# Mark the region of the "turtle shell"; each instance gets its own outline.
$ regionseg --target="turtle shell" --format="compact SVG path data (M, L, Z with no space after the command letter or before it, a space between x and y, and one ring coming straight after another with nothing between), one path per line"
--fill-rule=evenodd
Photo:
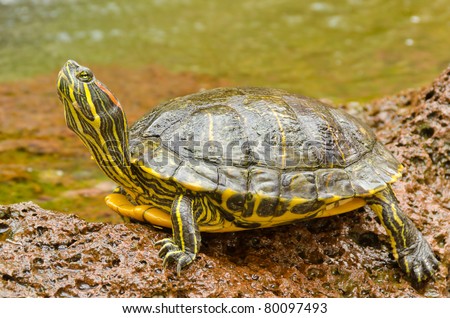
M264 205L270 214L280 201L291 205L290 209L295 212L294 198L302 210L314 209L309 205L328 203L346 198L367 196L381 190L400 176L401 165L377 140L367 125L343 111L314 99L288 93L282 90L263 88L218 88L174 99L160 105L133 125L130 129L130 148L132 157L148 172L160 179L171 180L192 191L202 192L229 193L226 204L229 210L239 210L256 196L266 201Z

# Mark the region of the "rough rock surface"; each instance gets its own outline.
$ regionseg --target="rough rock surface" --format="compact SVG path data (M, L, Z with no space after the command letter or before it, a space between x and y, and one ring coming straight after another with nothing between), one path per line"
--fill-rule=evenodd
M430 86L420 90L412 90L365 105L352 105L351 111L366 120L375 130L378 136L406 167L404 176L394 187L401 206L429 241L441 264L435 279L422 286L415 288L393 260L387 236L373 213L363 209L335 217L310 221L277 228L222 234L203 234L203 245L197 260L178 277L172 267L164 269L153 242L171 235L169 232L138 224L121 224L89 223L75 216L44 210L32 203L23 203L0 207L0 297L97 297L300 297L448 297L450 289L450 126L450 67Z

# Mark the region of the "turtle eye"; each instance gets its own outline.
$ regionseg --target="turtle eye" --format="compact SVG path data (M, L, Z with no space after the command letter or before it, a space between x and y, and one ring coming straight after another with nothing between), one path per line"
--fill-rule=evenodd
M90 82L93 78L93 74L90 70L86 69L79 71L76 75L77 78L83 82Z

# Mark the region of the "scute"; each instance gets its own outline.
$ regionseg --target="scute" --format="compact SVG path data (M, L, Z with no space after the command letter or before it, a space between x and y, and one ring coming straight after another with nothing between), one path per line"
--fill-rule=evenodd
M401 176L401 171L403 168L393 156L390 152L388 152L386 148L381 145L382 144L377 143L374 148L373 155L373 167L375 168L375 172L387 183L391 183Z
M156 138L149 139L142 143L132 143L130 146L130 153L133 161L138 166L145 169L147 173L149 173L161 179L167 179L171 178L182 163L179 157L174 155L173 152L160 144L160 140Z
M402 167L393 156L379 143L366 125L344 112L313 99L288 93L281 90L258 88L222 88L199 93L175 99L159 106L132 126L130 130L130 146L140 150L132 151L132 156L156 177L174 180L182 186L193 191L228 194L215 196L223 199L222 205L233 211L252 206L261 216L271 213L257 206L270 206L272 215L289 206L300 213L336 200L373 194L398 178ZM144 147L148 143L152 143L152 147Z
M249 169L248 182L247 180L248 188L248 192L262 196L274 197L278 197L280 192L279 179L279 171L271 169L259 167L254 167Z
M383 189L386 185L385 181L375 172L375 169L372 164L371 156L366 157L368 158L364 158L350 167L346 169L350 177L351 183L353 188L355 192L355 196L362 196L370 194L370 196L374 192Z
M182 184L186 188L193 191L215 191L217 188L217 180L208 173L209 171L205 169L206 165L201 166L195 166L190 163L186 161L181 165L180 165L173 176L173 180ZM214 175L217 176L217 174Z
M247 217L254 209L259 216L264 216L273 215L274 212L278 204L280 191L279 180L279 171L271 169L259 167L254 167L249 170L247 195L245 204L246 208L243 217Z
M231 166L218 166L218 191L222 192L227 189L230 189L238 193L246 193L248 188L247 184L248 176L248 170L243 168Z
M353 197L354 193L349 177L346 171L342 169L322 169L315 172L316 176L316 180L318 191L318 200L323 201L331 202L339 200L342 198L346 198Z
M316 200L318 195L316 183L316 177L314 171L293 171L285 173L281 176L281 197L289 200L290 199L296 197L302 198L304 202Z

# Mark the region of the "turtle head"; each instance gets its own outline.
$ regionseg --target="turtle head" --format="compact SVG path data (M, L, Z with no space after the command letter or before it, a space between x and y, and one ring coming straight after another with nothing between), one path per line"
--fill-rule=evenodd
M85 124L98 128L104 122L111 120L116 124L115 129L126 129L126 121L120 103L106 86L96 79L92 71L88 68L80 65L72 60L68 60L59 72L57 84L59 97L65 107L67 126L78 134ZM90 132L82 131L83 135Z
M68 60L58 74L57 85L59 98L64 106L67 126L76 133L87 147L98 164L103 170L108 169L108 175L119 175L129 163L128 156L128 133L126 117L119 102L116 98L106 86L96 79L92 71L88 68L80 65L72 60Z

